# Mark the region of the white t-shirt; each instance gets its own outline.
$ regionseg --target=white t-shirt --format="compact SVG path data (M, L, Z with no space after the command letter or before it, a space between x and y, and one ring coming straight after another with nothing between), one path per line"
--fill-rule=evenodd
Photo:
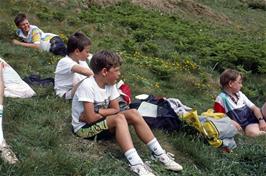
M86 76L76 73L72 72L71 70L73 66L78 64L87 68L89 68L89 67L86 61L79 61L79 63L76 62L67 55L59 61L56 67L55 74L55 84L54 88L56 92L56 95L63 97L63 96L65 93L73 88L73 84L75 84L86 77Z
M79 118L82 112L84 111L83 102L90 102L94 104L94 107L104 108L108 108L109 106L110 101L115 99L119 97L120 95L116 87L116 85L110 86L111 85L106 85L104 89L99 87L95 80L96 79L92 76L83 81L78 88L73 98L72 103L72 125L75 133L76 132L80 129L80 128L86 124L87 123L81 122L80 123Z
M30 29L27 35L28 36L25 36L21 29L18 29L16 33L17 33L18 37L20 37L24 42L29 43L40 44L40 48L45 51L49 51L50 49L50 41L53 37L57 36L57 35L50 33L45 33L40 29L36 26L34 25L30 25Z
M245 106L249 106L247 107L252 108L254 105L255 104L246 97L247 96L240 91L236 94L238 98L237 103L236 103L231 99L229 95L223 92L219 94L216 98L215 102L215 106L218 106L219 103L219 106L224 108L224 113L228 113L226 112L230 111L243 108ZM227 107L224 100L224 98L225 98L226 98L228 105Z

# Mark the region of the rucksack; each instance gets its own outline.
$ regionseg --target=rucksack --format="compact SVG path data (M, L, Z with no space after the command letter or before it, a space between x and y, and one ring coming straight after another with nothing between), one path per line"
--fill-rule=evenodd
M144 99L137 99L132 102L129 106L130 106L130 108L138 109L140 107L141 103L146 102L157 106L156 109L156 117L143 116L144 119L151 129L161 129L170 132L180 129L182 124L180 123L182 123L178 116L171 107L168 101L161 97L156 97L152 95L149 95L148 98Z
M210 145L217 148L219 147L223 147L230 150L234 149L236 146L236 144L234 140L234 136L237 134L237 130L233 125L230 118L228 117L223 113L214 113L210 108L209 110L205 112L200 115L198 115L196 110L187 113L182 115L181 118L183 120L188 124L192 126L204 136L207 140Z
M131 102L131 90L129 85L125 83L123 82L125 81L120 80L117 84L117 86L118 90L124 101L128 104L132 103Z

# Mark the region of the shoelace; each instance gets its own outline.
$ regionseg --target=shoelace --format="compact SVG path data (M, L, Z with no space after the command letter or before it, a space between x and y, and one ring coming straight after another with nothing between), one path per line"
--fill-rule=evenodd
M139 164L141 165L145 168L144 169L150 172L153 172L149 165L151 163L147 162L142 163L144 164ZM129 166L131 166L130 164ZM139 171L140 171L140 170L139 169Z
M174 161L174 157L175 155L171 153L167 152L166 154L169 158L170 160Z
M146 169L151 172L152 172L152 170L150 166L150 162L146 161L147 162L143 162L145 163L143 164L145 169Z

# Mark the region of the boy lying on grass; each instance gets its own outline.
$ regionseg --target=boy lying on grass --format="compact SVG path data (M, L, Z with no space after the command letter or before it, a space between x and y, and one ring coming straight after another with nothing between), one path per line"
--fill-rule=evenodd
M61 38L57 35L50 33L45 33L35 25L31 25L28 20L26 15L22 13L20 13L15 17L14 22L18 28L16 32L18 37L23 41L21 41L14 39L13 40L13 44L25 47L32 48L42 49L43 51L47 51L57 55L65 56L66 54L66 48L64 43Z

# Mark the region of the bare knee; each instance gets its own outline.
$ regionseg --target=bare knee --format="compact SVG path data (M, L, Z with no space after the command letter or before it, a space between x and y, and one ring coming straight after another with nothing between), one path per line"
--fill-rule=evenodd
M143 117L141 116L139 112L135 109L129 109L131 110L127 110L127 112L125 114L127 120L132 123L137 123L143 121L144 121Z
M123 123L123 125L127 123L125 116L122 114L117 114L115 118L114 119L114 123L117 125L115 126L119 125L122 125Z
M253 126L250 125L248 126L247 126L245 130L245 134L250 137L255 137L261 135L261 131L260 131L259 127L255 126L251 125Z
M122 114L115 114L117 115L112 115L107 117L107 123L109 128L115 128L121 125L127 125L127 122L125 116Z
M259 133L254 131L246 131L246 136L253 137L255 137L259 135Z

